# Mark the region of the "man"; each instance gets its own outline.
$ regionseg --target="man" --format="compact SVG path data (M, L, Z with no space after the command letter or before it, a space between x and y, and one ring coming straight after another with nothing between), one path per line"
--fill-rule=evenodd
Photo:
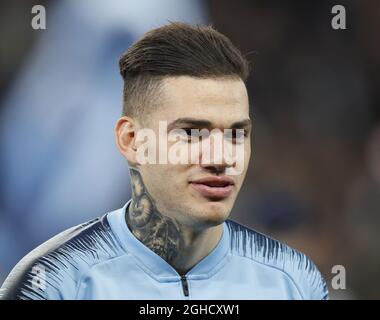
M118 148L129 164L133 194L124 207L84 224L61 233L33 251L20 261L4 283L0 293L4 299L327 299L327 291L325 283L315 266L306 256L279 242L230 220L227 220L244 179L249 161L251 125L247 92L244 83L248 75L248 64L241 54L226 37L210 27L172 23L149 32L129 49L120 59L120 71L125 83L123 112L114 129ZM157 137L160 143L146 138Z

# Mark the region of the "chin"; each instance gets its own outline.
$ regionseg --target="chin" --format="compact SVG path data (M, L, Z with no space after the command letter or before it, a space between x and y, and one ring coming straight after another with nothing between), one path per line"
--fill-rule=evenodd
M219 225L223 223L228 217L231 209L223 202L209 202L199 207L193 209L193 217L197 222L205 227L211 227Z

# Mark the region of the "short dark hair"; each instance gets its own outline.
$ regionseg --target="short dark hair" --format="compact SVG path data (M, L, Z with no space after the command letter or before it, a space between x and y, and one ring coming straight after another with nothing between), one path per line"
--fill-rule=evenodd
M134 117L146 112L146 106L154 104L153 95L158 95L161 81L166 76L191 76L199 78L208 78L229 77L240 78L245 82L249 73L248 63L241 53L226 36L215 30L212 26L200 25L193 25L175 22L169 24L147 32L143 37L132 45L121 57L119 61L120 73L124 80L123 101L123 114Z

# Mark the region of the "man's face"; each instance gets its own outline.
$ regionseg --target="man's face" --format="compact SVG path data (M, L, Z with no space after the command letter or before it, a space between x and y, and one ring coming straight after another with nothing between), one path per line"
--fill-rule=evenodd
M139 169L146 188L161 213L173 218L183 224L196 228L200 228L218 225L228 217L244 179L246 173L250 155L250 127L248 98L245 85L242 80L229 78L211 79L202 79L185 76L168 78L164 80L163 92L160 102L160 106L149 114L149 119L144 119L145 126L153 130L158 138L160 134L159 121L166 121L168 126L167 131L178 129L184 129L189 133L193 129L221 130L221 139L233 146L237 142L228 135L223 134L223 129L244 129L246 134L240 146L244 153L244 159L241 163L241 173L237 175L230 175L228 169L237 164L228 163L219 157L225 157L224 151L220 153L211 151L208 160L202 150L198 155L200 163L173 164L169 161L165 164L150 164L140 165ZM200 142L189 137L185 136L179 140L180 146L187 146L191 149L191 145ZM211 147L215 137L212 133L209 137L202 137L203 141L209 139ZM168 151L174 143L169 141L167 147Z

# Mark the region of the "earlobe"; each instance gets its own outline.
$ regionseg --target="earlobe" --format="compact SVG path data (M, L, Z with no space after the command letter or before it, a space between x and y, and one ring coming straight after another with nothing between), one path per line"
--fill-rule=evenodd
M136 129L136 125L133 119L128 117L124 116L119 118L115 126L115 136L116 144L120 152L127 160L130 164L135 165L137 164L136 160L136 156L137 148L135 144Z

